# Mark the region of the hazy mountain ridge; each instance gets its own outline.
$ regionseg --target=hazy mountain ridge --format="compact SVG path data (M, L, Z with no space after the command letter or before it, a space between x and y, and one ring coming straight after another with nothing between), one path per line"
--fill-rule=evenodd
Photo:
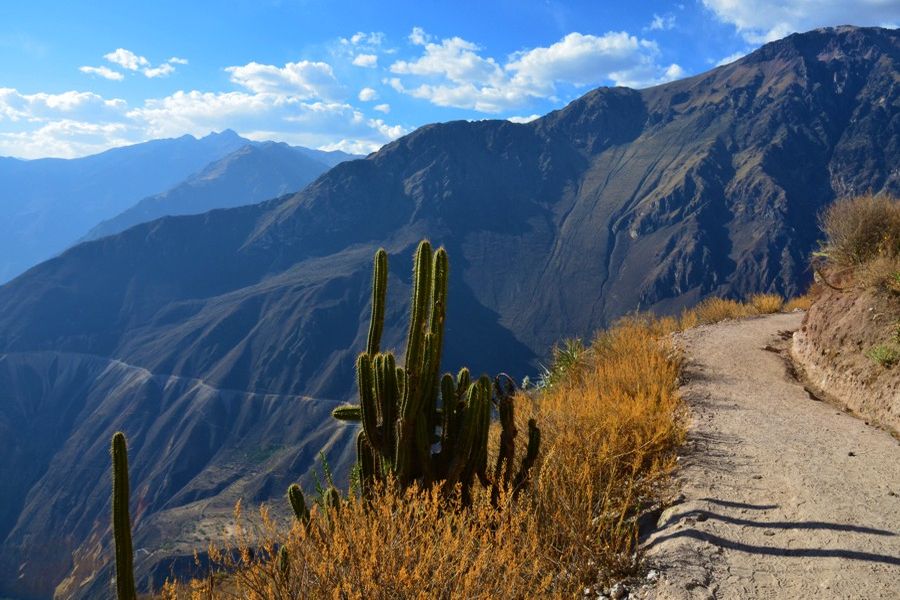
M0 205L0 281L6 281L33 265L67 248L100 221L124 210L142 198L170 187L207 164L237 150L248 142L231 130L197 139L188 135L175 139L156 140L106 151L98 154L76 159L54 159L21 160L8 158L0 160L0 183L3 187L3 200Z
M220 208L230 208L255 203L300 190L334 165L356 157L342 153L326 153L275 142L260 142L248 144L210 164L169 190L143 199L120 214L97 225L81 241L87 241L121 232L132 226L166 216L197 214Z
M259 161L254 165L259 182L243 181L236 175L244 163L243 174L252 179L250 156L231 165L235 170L228 189L210 182L204 188L193 177L186 184L193 184L194 208L199 212L222 206L232 206L270 198L280 193L295 192L332 166L355 157L341 152L328 152L298 147L288 156L277 157L277 149L241 137L233 131L228 130L198 139L186 134L179 138L156 140L109 150L98 154L75 159L46 159L26 160L0 156L0 184L3 196L0 200L0 282L8 281L28 268L61 252L77 242L102 221L114 218L148 196L163 194L189 177L247 146L265 146L272 155L272 166ZM188 200L184 194L176 194L150 208L137 209L124 217L116 231L139 222L141 218L158 218L177 208L177 202ZM246 191L253 198L241 203L240 194ZM207 195L200 203L200 194ZM215 204L222 197L222 205Z
M35 351L92 354L178 380L202 380L212 388L340 400L353 395L352 361L364 343L372 252L382 244L392 255L386 347L401 345L412 246L424 235L447 246L452 264L445 366L526 374L560 337L583 335L634 308L674 310L708 295L771 291L794 294L810 279L805 264L817 236L815 214L837 194L870 189L900 193L900 89L900 33L894 30L842 28L791 36L736 62L695 77L645 90L599 89L525 126L502 121L456 122L424 127L362 160L340 164L300 193L256 205L146 223L114 236L77 246L0 289L0 351L6 352L12 378L31 372L36 383L0 400L0 428L27 435L39 422L35 414L13 418L13 406L39 406L76 385L92 412L110 395L122 398L96 428L61 427L54 437L92 443L76 457L99 474L92 485L71 486L75 452L52 451L59 470L30 469L14 459L7 468L30 491L24 506L0 509L0 556L20 556L14 563L0 563L0 590L46 596L52 584L28 540L51 537L61 519L72 525L59 551L76 550L79 567L105 531L108 491L106 441L115 427L129 432L167 426L186 440L203 439L201 421L164 421L128 393L128 379L111 377L103 389L77 368L58 389L51 376L33 364ZM156 444L139 435L132 441L137 485L168 489L169 516L194 498L161 484L174 466ZM229 478L216 468L215 456L236 452L247 439L226 436L185 468L183 482L204 481L205 490L225 489ZM241 489L247 496L278 501L284 490L256 482ZM284 478L307 472L314 456L297 456ZM266 432L276 432L283 424L263 411L255 419ZM309 420L310 431L333 426L324 409ZM137 522L135 535L151 546L157 531ZM49 518L31 518L38 505L49 511ZM347 450L338 444L330 449L335 459Z

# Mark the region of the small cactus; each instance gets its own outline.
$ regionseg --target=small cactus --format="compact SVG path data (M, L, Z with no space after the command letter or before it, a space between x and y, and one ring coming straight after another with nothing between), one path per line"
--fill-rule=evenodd
M115 543L116 581L117 596L118 600L136 600L136 589L134 577L133 554L129 508L129 498L130 492L126 438L122 432L117 432L113 435L111 444L112 472L112 525Z

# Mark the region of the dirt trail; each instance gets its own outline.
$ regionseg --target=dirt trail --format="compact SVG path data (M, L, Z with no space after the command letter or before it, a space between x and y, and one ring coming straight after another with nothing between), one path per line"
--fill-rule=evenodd
M678 476L684 500L662 513L659 530L646 541L650 562L661 572L658 584L648 592L650 598L783 599L832 598L873 600L900 597L900 443L888 434L809 396L802 386L788 375L784 358L765 346L787 346L780 332L797 330L802 314L786 314L699 327L678 336L687 358L683 394L693 414L688 443Z

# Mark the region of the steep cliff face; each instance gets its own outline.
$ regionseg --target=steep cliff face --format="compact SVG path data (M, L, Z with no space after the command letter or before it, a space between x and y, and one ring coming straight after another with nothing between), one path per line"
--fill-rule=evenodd
M349 433L336 430L326 415L329 403L353 396L353 358L364 345L371 255L381 245L392 255L386 346L401 346L412 249L421 236L448 247L451 275L445 367L527 374L558 338L586 334L633 309L673 311L711 294L738 296L762 290L794 294L809 280L805 262L817 236L816 212L837 195L867 189L900 192L900 33L891 30L843 28L790 36L736 62L695 77L645 90L599 89L528 125L500 121L456 122L424 127L364 159L340 164L300 193L258 205L152 222L73 249L0 288L0 346L12 377L34 379L30 392L1 392L0 429L13 428L25 439L45 425L34 411L56 393L58 405L93 415L111 394L121 400L91 427L81 415L60 424L38 465L23 464L31 449L22 441L5 468L17 477L16 499L0 501L0 556L31 555L29 565L0 563L0 593L47 595L67 571L66 556L87 557L103 535L107 511L106 444L115 427L130 433L136 461L135 485L161 491L142 507L135 538L154 555L140 569L147 575L165 538L152 519L169 519L173 527L186 527L200 488L208 502L226 505L240 492L245 498L278 500L285 481L309 471L315 451L294 454L290 468L266 463L276 481L270 485L245 474L243 461L234 458L232 472L219 468L218 457L235 457L259 440L280 439L294 451L331 439L333 463L348 451ZM70 367L66 382L52 386L34 357L86 355L169 381L203 380L211 403L255 404L246 398L271 397L272 406L241 422L236 406L220 424L231 433L212 440L205 418L164 418L145 394L128 392L128 378L111 371L101 380L85 367ZM55 536L61 522L70 526L56 553L54 569L41 571L34 540ZM67 581L64 593L92 589L80 574ZM94 480L76 481L76 462L92 470ZM164 445L132 433L152 430L169 440ZM286 433L283 422L301 419L309 428ZM173 444L183 444L190 461L169 453ZM75 487L65 503L54 504L55 493ZM317 398L308 404L279 400L297 395ZM229 487L239 472L245 485Z

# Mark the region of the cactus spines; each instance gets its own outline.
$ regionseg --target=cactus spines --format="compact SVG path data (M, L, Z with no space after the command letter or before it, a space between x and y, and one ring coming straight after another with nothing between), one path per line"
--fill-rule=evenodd
M387 253L382 249L375 254L372 296L372 316L365 351L357 358L356 371L360 405L336 407L332 414L337 420L362 422L362 430L357 437L357 452L363 497L369 496L374 482L393 479L403 488L417 482L425 487L437 484L448 494L460 486L464 504L471 500L470 489L476 478L485 486L508 487L520 479L524 484L539 447L539 435L530 433L529 452L518 474L513 474L514 445L513 406L514 384L497 385L496 398L491 380L485 375L473 381L468 369L461 369L455 379L451 374L440 375L448 292L449 262L444 247L433 251L429 241L422 241L417 248L414 260L410 317L403 368L398 366L393 353L382 351L380 346L384 323L387 276ZM487 465L487 442L493 401L500 410L504 445L491 481Z
M133 553L129 507L129 500L130 490L126 438L122 432L117 432L112 437L111 448L113 489L112 494L112 522L115 545L116 571L117 600L137 600L133 566Z
M290 504L297 521L304 525L308 525L310 521L310 514L302 491L299 485L295 483L289 486L287 495Z

